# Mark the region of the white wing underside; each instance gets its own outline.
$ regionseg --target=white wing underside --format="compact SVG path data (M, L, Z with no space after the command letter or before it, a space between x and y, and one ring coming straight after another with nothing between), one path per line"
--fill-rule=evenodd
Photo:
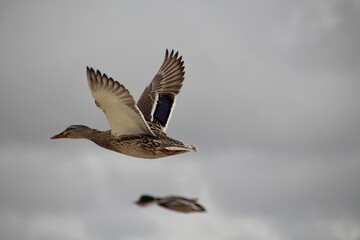
M111 130L112 135L116 136L125 135L134 135L147 134L154 135L145 121L143 115L137 107L133 98L125 87L119 83L108 77L104 74L102 75L99 71L95 72L92 68L87 68L88 83L93 97L94 97L96 105L103 110L108 120Z

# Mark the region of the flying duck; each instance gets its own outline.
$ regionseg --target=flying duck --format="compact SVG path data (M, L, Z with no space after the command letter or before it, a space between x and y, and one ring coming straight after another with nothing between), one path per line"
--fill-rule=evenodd
M123 85L97 70L87 67L87 81L96 105L105 113L111 129L107 131L101 131L82 125L71 125L62 132L50 138L53 139L68 138L77 139L87 139L104 148L134 157L152 159L175 155L180 153L193 152L197 150L196 146L190 144L186 144L167 136L166 131L175 103L176 98L180 91L184 80L184 63L181 56L178 56L178 52L170 51L166 50L165 57L163 62L159 70L151 82L145 89L137 102L129 92Z

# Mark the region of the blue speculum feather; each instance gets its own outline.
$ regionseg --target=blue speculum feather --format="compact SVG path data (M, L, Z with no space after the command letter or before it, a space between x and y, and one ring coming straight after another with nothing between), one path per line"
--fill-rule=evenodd
M172 106L174 102L174 98L172 95L168 94L160 94L158 100L157 105L154 112L154 118L163 126L165 126L168 120L171 110Z

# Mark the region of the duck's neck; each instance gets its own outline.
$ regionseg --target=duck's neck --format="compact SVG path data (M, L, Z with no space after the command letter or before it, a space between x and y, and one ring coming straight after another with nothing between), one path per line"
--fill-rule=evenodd
M79 134L81 138L87 139L92 141L92 140L97 133L99 132L101 132L96 129L92 129L92 128L87 127L83 129Z
M102 131L95 129L90 129L88 133L85 134L87 134L86 138L91 141L100 146L108 149L112 149L110 145L110 141L109 141L112 135L108 132L110 131Z
M86 138L92 141L93 141L93 139L98 137L98 136L103 134L105 132L103 131L102 131L95 129L90 128L88 132L86 134Z

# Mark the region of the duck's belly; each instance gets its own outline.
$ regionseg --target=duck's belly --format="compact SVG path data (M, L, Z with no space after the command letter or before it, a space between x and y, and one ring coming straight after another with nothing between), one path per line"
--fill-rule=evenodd
M170 151L165 149L161 151L158 151L154 152L146 150L140 148L138 149L126 149L120 152L121 151L117 151L119 152L129 156L135 157L139 158L152 159L160 158L174 155L186 152L184 151Z
M131 139L127 140L127 139L120 141L110 141L110 144L104 148L106 148L129 156L140 158L153 159L165 157L187 152L187 150L183 149L173 149L169 150L163 142L159 140L152 140L139 138L137 139Z

